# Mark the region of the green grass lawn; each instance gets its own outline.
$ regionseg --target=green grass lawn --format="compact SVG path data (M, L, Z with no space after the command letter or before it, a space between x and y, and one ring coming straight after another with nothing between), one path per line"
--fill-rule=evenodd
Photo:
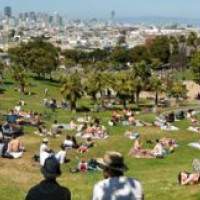
M67 154L71 162L62 166L62 175L58 180L59 183L69 188L72 192L73 200L87 200L91 197L93 185L104 177L101 172L88 172L83 175L78 173L74 174L69 173L69 167L76 167L75 157L77 156L81 158L102 157L106 151L111 150L118 151L122 153L129 168L126 175L130 177L134 177L139 179L144 187L145 199L152 200L196 200L200 199L199 186L179 186L177 183L177 174L182 170L191 171L191 163L194 158L200 156L200 151L191 148L187 146L188 142L199 140L199 134L186 131L189 124L187 119L174 124L180 128L180 131L172 132L166 132L162 131L158 128L150 127L124 127L120 126L112 127L106 127L110 134L109 138L105 140L95 140L96 146L84 154L77 154L74 150L70 150ZM31 157L38 152L39 146L42 138L34 134L35 128L25 127L25 134L22 138L25 144L27 151L21 159L16 160L0 159L0 200L23 200L30 187L42 180L42 176L40 173L40 166L32 161ZM51 115L49 119L46 119L48 129L55 118L60 122L69 122L72 117L83 116L85 113L71 113L68 111L59 110L53 113L43 106L44 89L49 87L49 92L48 97L55 97L59 102L62 97L60 93L58 84L47 81L30 80L36 85L28 88L36 94L32 96L26 96L13 90L15 86L9 78L4 85L5 90L4 94L0 95L0 110L4 112L14 107L21 97L28 103L25 107L26 111L32 109L40 113L48 112ZM159 138L166 136L176 139L180 143L180 147L175 150L175 152L164 159L139 159L129 158L127 155L132 145L132 141L125 137L124 133L127 129L136 131L140 133L144 147L149 148L153 148L153 146L145 143L145 140ZM50 145L54 150L58 150L61 143L67 133L63 133L61 137L55 138L50 138ZM107 126L107 122L111 114L110 112L103 112L99 113L88 113L92 116L97 116L101 118L103 125ZM153 120L155 116L151 113L147 113L141 112L137 117L143 120ZM91 102L87 99L83 99L78 102L79 105L92 107ZM69 134L75 134L72 130Z

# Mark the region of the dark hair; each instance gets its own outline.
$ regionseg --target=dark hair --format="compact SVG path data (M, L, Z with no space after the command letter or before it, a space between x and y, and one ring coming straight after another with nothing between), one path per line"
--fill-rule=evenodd
M54 120L54 123L57 124L57 120Z
M156 139L156 143L159 143L160 142L159 139Z
M73 137L71 138L74 144L78 144L77 143L75 136L71 136Z
M109 173L111 177L119 177L124 175L125 174L121 171L112 169L105 167L104 166L104 170L108 172Z
M88 143L90 141L92 141L92 137L88 137L87 139Z
M181 184L182 180L182 172L180 172L177 177L178 183Z
M66 135L66 139L70 140L71 138L71 136L70 135Z

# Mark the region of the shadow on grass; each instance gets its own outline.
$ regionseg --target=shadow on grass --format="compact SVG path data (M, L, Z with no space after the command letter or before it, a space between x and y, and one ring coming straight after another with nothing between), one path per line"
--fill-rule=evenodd
M59 80L44 78L46 77L40 77L32 75L30 77L34 80L38 81L51 85L56 86L60 84L60 81Z

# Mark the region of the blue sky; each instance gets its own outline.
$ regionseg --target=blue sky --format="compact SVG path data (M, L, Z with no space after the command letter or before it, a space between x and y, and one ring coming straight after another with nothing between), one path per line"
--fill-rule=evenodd
M95 17L100 18L109 18L111 10L115 10L117 17L142 16L169 16L191 18L200 18L200 0L0 0L0 11L7 5L12 7L14 13L29 11L43 11L47 12L52 13L56 11L61 13L65 15L70 18L91 18Z

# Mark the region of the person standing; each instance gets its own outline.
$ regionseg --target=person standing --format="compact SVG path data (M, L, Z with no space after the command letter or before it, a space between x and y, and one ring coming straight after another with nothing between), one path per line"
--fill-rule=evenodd
M61 186L57 183L56 178L61 175L60 165L58 161L57 161L55 157L50 157L45 160L45 164L44 165L41 169L41 171L45 179L41 182L35 186L30 189L25 199L26 200L71 200L71 193L69 189L65 187Z
M101 158L97 158L96 161L98 163L99 167L103 169L103 175L105 179L99 182L94 186L93 191L92 200L144 200L143 190L141 185L139 181L133 178L128 178L124 176L124 172L128 169L124 162L123 156L120 153L116 152L108 152L104 155L103 159Z

